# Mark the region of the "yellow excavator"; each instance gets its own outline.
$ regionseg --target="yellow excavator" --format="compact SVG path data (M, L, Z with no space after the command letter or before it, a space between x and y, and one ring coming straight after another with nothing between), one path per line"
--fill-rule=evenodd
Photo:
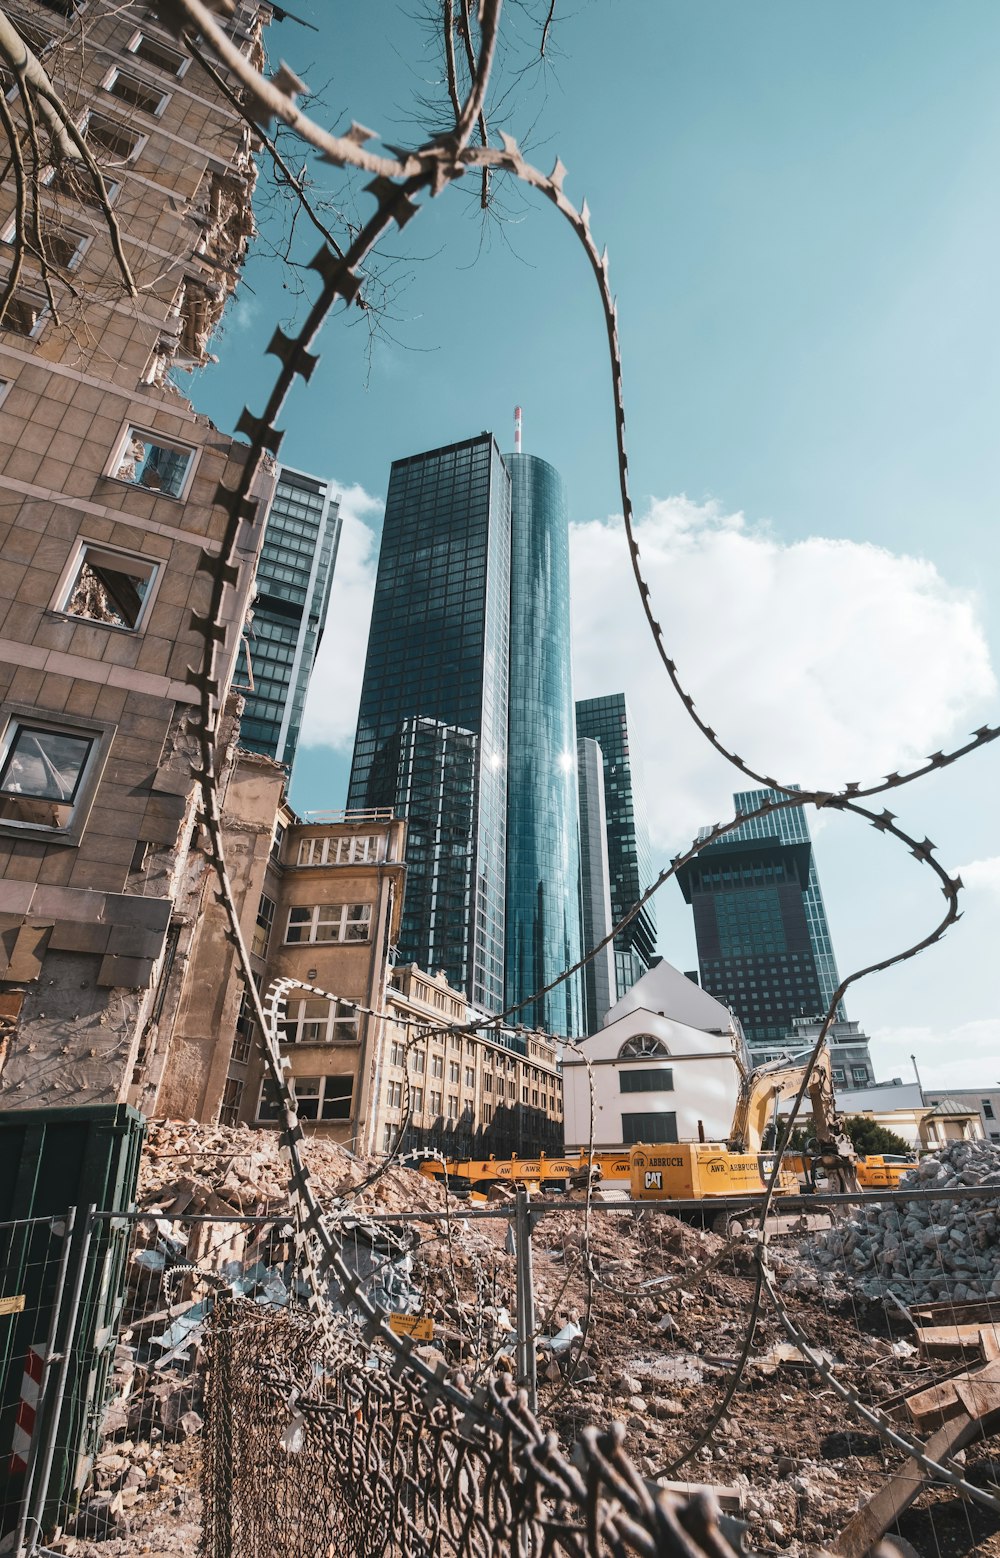
M793 1061L772 1062L744 1074L726 1143L685 1142L654 1147L638 1146L632 1149L630 1185L633 1200L721 1201L763 1196L775 1169L775 1153L762 1147L769 1128L777 1132L779 1104L798 1094L810 1059L806 1056ZM775 1181L775 1195L784 1199L814 1187L817 1174L822 1173L830 1190L849 1191L859 1189L856 1154L849 1138L842 1132L835 1104L829 1055L825 1047L815 1062L806 1093L811 1106L814 1138L806 1157L784 1158Z
M797 1095L811 1056L762 1065L744 1075L726 1143L682 1142L552 1156L447 1160L429 1158L418 1165L424 1175L445 1181L453 1191L478 1195L496 1194L501 1186L522 1184L534 1190L573 1190L601 1180L628 1184L632 1200L668 1200L686 1203L710 1202L718 1209L717 1225L725 1223L726 1204L763 1196L774 1169L775 1154L762 1146L770 1128L777 1133L780 1104ZM871 1188L894 1188L913 1163L858 1158L837 1114L829 1052L823 1047L810 1076L806 1094L811 1108L813 1136L805 1153L784 1153L775 1184L775 1195L785 1200L820 1188L842 1193Z

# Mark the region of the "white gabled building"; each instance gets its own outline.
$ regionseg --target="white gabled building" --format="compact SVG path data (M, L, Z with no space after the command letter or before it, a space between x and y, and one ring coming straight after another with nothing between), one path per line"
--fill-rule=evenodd
M729 1009L664 960L653 966L608 1012L602 1028L582 1043L593 1077L595 1147L613 1149L622 1145L690 1140L726 1141L742 1077L750 1067L741 1028ZM586 1146L590 1141L591 1089L587 1065L581 1055L566 1047L563 1054L565 1140L567 1149Z

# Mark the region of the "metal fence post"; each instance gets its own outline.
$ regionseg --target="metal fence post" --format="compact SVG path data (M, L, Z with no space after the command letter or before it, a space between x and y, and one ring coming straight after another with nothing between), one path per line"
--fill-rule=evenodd
M55 1355L58 1361L52 1408L40 1472L35 1485L33 1503L29 1518L35 1529L35 1538L30 1542L29 1551L33 1551L42 1529L45 1507L51 1475L70 1362L72 1356L91 1242L94 1230L96 1205L91 1204L87 1209L83 1222L82 1234L62 1335L62 1350Z
M33 1436L19 1522L15 1533L14 1554L20 1556L23 1552L28 1521L34 1507L32 1496L43 1433L52 1439L56 1431L56 1422L48 1412L51 1395L58 1331L60 1326L63 1297L76 1218L76 1207L70 1207L63 1221L63 1241L52 1307L50 1324L45 1346L44 1370L37 1409L40 1432Z
M532 1233L532 1217L530 1209L530 1194L524 1186L518 1186L516 1191L514 1229L516 1258L517 1336L517 1361L518 1383L526 1390L530 1409L533 1413L537 1411L537 1360L535 1340L535 1318L531 1237Z

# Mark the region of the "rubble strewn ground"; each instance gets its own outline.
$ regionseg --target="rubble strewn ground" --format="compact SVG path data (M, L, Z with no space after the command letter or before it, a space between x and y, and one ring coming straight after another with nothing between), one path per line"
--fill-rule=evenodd
M777 1316L766 1306L755 1323L746 1377L711 1441L679 1469L669 1470L711 1420L743 1346L754 1293L753 1243L733 1244L663 1214L594 1208L587 1233L580 1209L557 1208L539 1217L533 1240L541 1415L569 1445L585 1426L617 1419L627 1425L626 1447L642 1472L719 1485L740 1499L755 1550L803 1553L828 1545L857 1507L890 1477L902 1458L850 1415L786 1336ZM838 1377L872 1404L890 1405L905 1392L938 1380L950 1365L921 1355L904 1314L879 1296L886 1274L918 1278L909 1297L1000 1292L995 1213L954 1202L945 1225L940 1204L911 1204L852 1218L829 1233L773 1247L791 1316L832 1361ZM151 1221L136 1239L118 1374L120 1397L110 1410L86 1528L58 1545L66 1555L172 1554L194 1550L198 1519L197 1472L202 1410L198 1334L165 1364L171 1334L163 1290L163 1239ZM421 1224L405 1278L436 1327L423 1352L467 1369L489 1353L498 1368L513 1358L514 1268L506 1220L447 1219L434 1234ZM142 1172L140 1204L166 1216L286 1211L285 1174L274 1137L258 1132L173 1124L153 1128ZM1000 1553L1000 1521L936 1488L899 1525L921 1554ZM279 1246L262 1247L245 1227L187 1224L198 1262L243 1273L253 1296L266 1296L281 1267ZM411 1169L393 1168L364 1190L350 1209L371 1214L462 1206ZM1000 1184L1000 1152L961 1146L918 1166L919 1185ZM318 1194L326 1202L363 1183L374 1168L328 1142L309 1142L308 1157ZM970 1476L995 1476L988 1443L968 1450ZM938 1264L925 1260L918 1232L906 1233L906 1219L934 1233ZM905 1270L894 1260L893 1232L901 1226L910 1254ZM977 1276L960 1258L970 1244L977 1250ZM196 1294L182 1283L174 1285L174 1301ZM109 1535L99 1540L94 1524L104 1518Z

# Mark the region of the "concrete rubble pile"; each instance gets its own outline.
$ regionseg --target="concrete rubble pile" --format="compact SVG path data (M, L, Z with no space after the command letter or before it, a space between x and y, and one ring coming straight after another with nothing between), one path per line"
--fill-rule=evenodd
M779 1253L775 1263L786 1266L785 1286L788 1291L841 1291L845 1285L873 1300L890 1294L905 1304L947 1300L956 1302L1000 1296L1000 1209L995 1199L948 1199L947 1191L962 1187L995 1187L1000 1198L1000 1146L984 1141L954 1143L937 1155L923 1159L902 1181L899 1189L940 1190L943 1198L866 1206L827 1233L814 1235L799 1246L799 1261L790 1268Z

